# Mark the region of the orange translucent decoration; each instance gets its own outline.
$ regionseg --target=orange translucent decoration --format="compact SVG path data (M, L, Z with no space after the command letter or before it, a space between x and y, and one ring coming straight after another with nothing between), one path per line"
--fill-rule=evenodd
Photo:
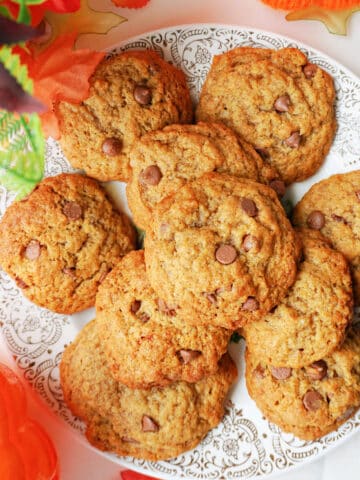
M360 6L360 0L261 0L265 3L275 8L287 10L292 10L305 9L311 7L319 7L330 10L347 9L356 6Z
M0 364L0 480L58 480L58 465L56 452L51 441L39 424L28 418L27 413L27 406L24 388L16 375L5 365Z

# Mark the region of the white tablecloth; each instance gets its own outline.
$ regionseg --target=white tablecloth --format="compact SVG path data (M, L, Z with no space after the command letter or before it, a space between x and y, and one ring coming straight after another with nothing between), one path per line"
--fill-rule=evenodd
M283 11L276 11L267 7L257 0L150 0L149 6L140 10L121 9L120 14L128 19L128 22L121 24L105 38L100 36L97 42L99 48L105 48L129 37L143 32L173 25L208 22L234 24L268 30L291 37L322 51L338 61L360 76L359 52L360 48L360 12L349 21L348 35L343 37L330 34L320 22L309 21L287 22ZM39 406L39 400L33 398L30 402L31 413L40 421L51 436L57 448L61 467L61 480L119 480L120 467L89 448L56 417ZM345 480L360 480L360 432L347 442L320 459L295 471L281 475L281 480L337 480L341 477ZM11 365L12 360L0 335L0 360L5 361ZM110 0L94 0L89 3L101 10L108 10L112 8Z

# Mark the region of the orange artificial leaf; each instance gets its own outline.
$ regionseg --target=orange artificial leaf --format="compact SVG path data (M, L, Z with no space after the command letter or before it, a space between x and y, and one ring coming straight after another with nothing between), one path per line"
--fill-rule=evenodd
M336 10L343 9L347 9L351 7L358 6L360 5L360 0L261 0L265 3L275 8L287 10L297 10L314 7L318 7L328 9L332 9Z
M119 7L128 8L141 8L145 6L149 1L150 0L112 0L113 4Z
M34 57L22 50L16 52L20 54L22 62L26 64L28 68L28 73L34 84L34 96L49 107L49 111L41 115L44 132L59 139L56 118L52 111L54 103L61 101L67 101L73 103L79 103L87 97L89 93L89 79L98 64L104 56L104 53L96 52L87 49L75 50L73 47L77 34L60 36L51 46L34 58Z

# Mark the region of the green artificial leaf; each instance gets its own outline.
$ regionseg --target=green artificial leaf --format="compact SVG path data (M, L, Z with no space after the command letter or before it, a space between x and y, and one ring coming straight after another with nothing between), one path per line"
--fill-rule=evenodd
M18 115L4 110L0 110L0 183L10 190L16 192L16 198L19 199L30 193L43 176L45 156L45 140L42 132L40 119L37 114L26 114ZM0 49L0 60L8 71L12 74L21 85L25 91L31 94L33 91L33 82L28 76L27 67L22 65L18 55L14 54L9 47L4 47Z
M0 182L8 189L17 193L16 198L19 199L30 193L43 176L45 152L45 141L41 129L41 124L38 114L16 116L8 112L0 111Z
M8 18L12 18L10 13L7 7L3 6L0 6L0 15L5 17Z

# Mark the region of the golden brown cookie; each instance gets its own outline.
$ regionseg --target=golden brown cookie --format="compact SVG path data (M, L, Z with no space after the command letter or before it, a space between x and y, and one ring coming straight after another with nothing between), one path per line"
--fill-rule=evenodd
M360 170L334 175L313 185L296 206L293 215L293 221L295 225L305 226L319 231L331 241L334 248L342 253L349 262L353 280L354 295L355 303L360 306L360 239L359 235L360 229Z
M146 275L143 250L131 252L123 258L106 278L100 287L96 299L96 312L99 334L114 379L132 388L149 388L153 386L162 386L180 380L191 382L199 381L202 377L215 373L220 359L226 351L231 331L217 327L187 325L177 318L176 312L155 294L148 281Z
M318 232L304 228L298 231L303 245L303 254L295 282L288 292L286 296L278 306L258 321L250 323L242 329L249 349L254 356L273 366L299 368L310 364L328 355L341 344L345 336L345 329L351 321L353 312L353 297L350 271L346 261L342 254L332 249L330 243Z
M148 277L155 292L183 318L190 323L212 325L235 329L250 321L260 318L280 302L295 279L300 248L298 239L287 218L274 190L267 186L248 180L211 172L186 185L171 196L163 200L154 210L153 222L145 237L145 258Z
M97 334L96 320L82 330L76 339L64 352L60 366L60 377L65 400L73 413L83 419L87 425L87 436L90 442L102 450L109 450L120 455L130 455L141 459L156 460L171 458L194 447L204 438L206 434L220 422L224 412L224 402L229 389L237 374L235 365L227 354L220 360L218 372L196 383L176 382L166 387L147 390L130 389L112 379L102 349L102 343Z
M308 178L320 167L332 143L336 127L334 108L335 91L331 77L319 67L308 62L307 57L297 48L288 48L276 50L246 47L239 47L215 57L201 92L196 114L197 120L208 121L220 121L231 127L255 147L278 172L287 184Z
M144 133L161 128L172 123L186 123L192 120L192 105L184 74L179 70L159 57L155 51L146 50L142 51L129 51L117 54L101 62L90 79L90 93L88 98L78 105L62 102L55 105L55 112L59 120L61 138L60 142L65 154L73 166L85 170L88 175L102 181L115 180L128 181L130 176L129 151L134 144Z
M28 197L21 201L15 202L7 209L0 223L0 265L17 283L26 297L38 305L60 313L70 314L95 305L95 297L98 286L121 257L135 247L135 235L128 219L124 214L116 210L103 189L96 181L79 174L62 174L57 176L45 178Z
M136 225L146 230L151 218L153 209L162 199L176 191L186 183L195 179L206 173L214 171L221 173L226 173L264 183L267 183L283 195L285 186L274 169L263 161L250 144L238 138L236 134L229 128L219 123L200 123L196 125L171 125L160 131L152 132L142 137L131 152L132 179L127 186L127 196L130 208Z
M360 332L358 327L348 331L344 344L329 356L312 364L305 368L298 369L269 367L257 356L248 349L246 353L246 382L249 393L265 416L285 431L292 433L298 437L307 440L314 440L336 429L350 417L360 407Z

